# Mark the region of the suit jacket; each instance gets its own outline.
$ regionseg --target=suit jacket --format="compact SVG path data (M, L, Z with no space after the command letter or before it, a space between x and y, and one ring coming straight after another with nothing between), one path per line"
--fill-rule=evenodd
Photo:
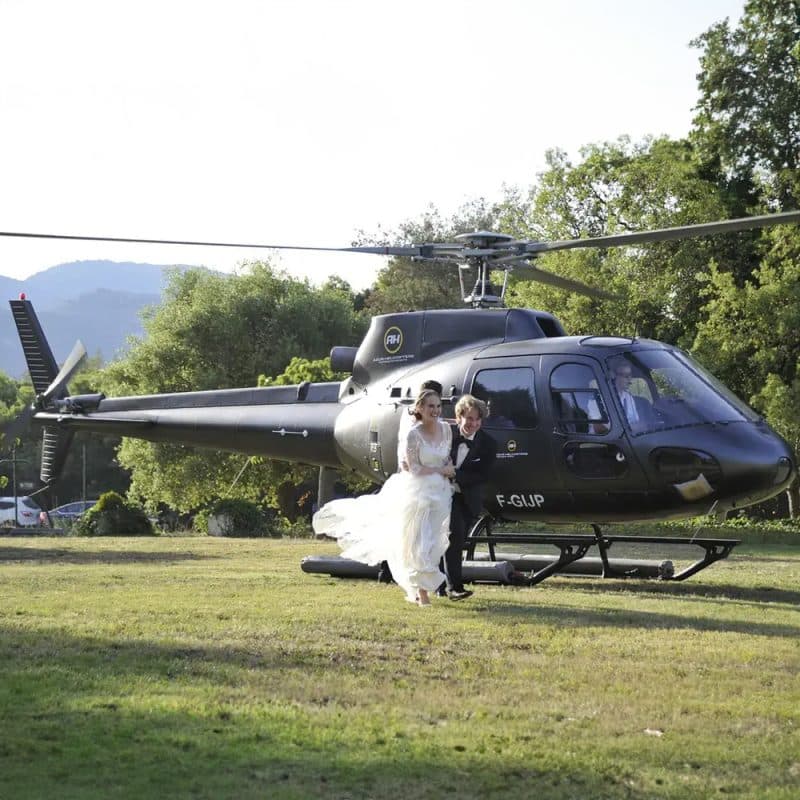
M490 472L496 457L496 442L480 428L474 436L472 448L468 452L461 466L456 469L455 480L459 487L465 503L474 516L478 516L482 509L482 495L483 485L488 481ZM458 447L455 437L460 433L456 426L453 432L453 446L451 452L452 462L456 463Z

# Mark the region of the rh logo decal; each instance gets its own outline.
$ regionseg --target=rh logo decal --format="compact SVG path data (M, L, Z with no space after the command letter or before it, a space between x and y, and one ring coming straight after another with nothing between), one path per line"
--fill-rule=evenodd
M403 342L403 334L400 328L396 326L392 326L384 333L384 347L387 353L394 354L398 352L402 346Z

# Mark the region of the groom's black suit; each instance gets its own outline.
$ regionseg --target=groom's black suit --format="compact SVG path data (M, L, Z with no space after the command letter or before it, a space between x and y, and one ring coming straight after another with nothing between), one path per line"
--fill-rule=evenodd
M475 434L465 458L460 467L456 468L455 481L459 490L454 494L451 513L449 545L444 557L444 565L448 591L463 591L462 569L463 547L467 534L482 511L482 487L487 481L496 456L496 444L488 434L479 429ZM457 426L453 432L453 443L451 453L453 464L457 463L458 448L463 439Z

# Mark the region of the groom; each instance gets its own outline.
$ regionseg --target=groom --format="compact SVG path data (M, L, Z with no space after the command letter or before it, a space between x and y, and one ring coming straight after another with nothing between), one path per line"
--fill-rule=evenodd
M455 407L457 429L454 433L451 457L456 470L454 479L455 487L451 512L449 545L443 560L446 579L446 591L440 586L439 595L446 594L452 600L464 600L474 593L464 588L462 574L463 547L466 537L482 510L482 489L488 478L496 456L496 445L493 439L480 428L487 415L486 404L468 393L459 399Z

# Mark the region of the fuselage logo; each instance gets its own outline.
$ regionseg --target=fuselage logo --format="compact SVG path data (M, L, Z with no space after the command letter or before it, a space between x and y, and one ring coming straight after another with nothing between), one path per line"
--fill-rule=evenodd
M403 334L399 327L392 326L384 333L384 346L387 353L394 354L398 352L402 346L403 342Z

